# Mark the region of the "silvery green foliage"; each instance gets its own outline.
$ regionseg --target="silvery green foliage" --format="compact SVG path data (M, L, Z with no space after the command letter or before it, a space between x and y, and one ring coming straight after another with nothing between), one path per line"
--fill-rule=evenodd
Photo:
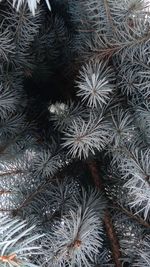
M80 196L77 195L76 199L76 203L80 206L81 205L84 211L88 207L90 207L91 210L95 210L93 211L102 219L104 215L104 213L106 206L107 202L102 193L98 190L96 188L88 187L88 188L86 191L83 187Z
M104 148L108 143L110 139L109 133L108 130L108 125L103 120L103 118L99 118L98 120L93 118L92 114L89 119L89 121L86 121L82 119L74 120L67 128L64 132L63 143L63 147L68 149L68 154L72 156L73 157L83 158L87 158L91 152L94 155L96 150L100 151L104 149Z
M66 104L64 103L60 103L50 104L49 108L50 114L51 115L50 120L53 121L55 128L61 131L65 130L65 129L72 121L77 119L80 118L84 118L87 116L86 111L86 109L80 104L76 104L72 102L70 102Z
M114 224L119 240L121 247L122 255L122 259L123 265L132 266L139 266L137 267L143 266L147 266L149 255L148 250L146 251L149 245L145 246L146 240L148 241L150 237L144 237L145 233L144 234L144 229L141 225L134 221L133 222L133 218L130 218L121 212L117 211L119 212L116 212L112 213L112 216ZM137 265L135 264L139 261L143 261L143 265ZM142 251L144 252L143 255L143 259L142 256ZM123 231L121 230L124 229Z
M87 65L83 66L79 73L79 78L77 82L77 85L79 89L77 93L77 95L81 97L82 101L86 101L88 106L93 107L102 106L103 103L106 104L110 98L110 94L114 88L115 87L114 83L115 77L114 73L111 67L107 65L107 62L99 61L92 61L87 64Z
M149 255L150 247L150 237L148 234L148 236L144 238L141 242L141 245L139 249L137 249L137 256L133 264L133 267L139 267L143 266L145 267L149 267L150 259L150 253Z
M144 98L146 99L149 95L150 90L149 85L149 70L146 70L146 68L137 63L135 59L135 63L131 62L128 58L126 60L125 58L119 67L118 78L118 85L121 91L124 95L130 96L138 94ZM146 50L145 53L147 53ZM128 66L128 68L125 67Z
M101 245L102 239L98 236L101 234L100 227L100 223L98 218L91 213L89 216L88 211L82 214L81 208L79 208L77 212L70 211L68 214L69 218L65 218L64 225L56 227L55 231L53 235L53 240L58 239L54 245L53 244L54 266L56 261L57 266L64 266L68 263L68 266L73 266L74 264L78 264L78 266L90 266L89 261L93 261L93 255L98 253L98 249ZM63 220L62 223L63 225Z
M109 193L110 199L120 205L121 208L125 208L133 214L143 218L147 222L149 219L150 198L149 197L149 133L149 91L149 58L150 52L149 47L149 38L150 40L149 27L150 20L149 13L143 8L147 5L146 1L137 0L114 1L110 0L106 1L90 0L88 1L71 1L70 11L74 25L76 25L77 32L76 37L76 52L88 62L90 57L95 61L110 58L109 64L113 65L115 70L116 84L115 89L119 95L121 101L122 95L124 100L118 104L116 100L116 108L109 108L110 114L107 118L109 122L112 142L107 147L113 159L114 164L119 170L119 175L114 174L115 180L113 185L111 174L109 182L110 186ZM126 258L129 257L129 266L146 266L150 265L150 260L148 256L148 246L145 246L145 250L143 254L144 259L142 261L142 239L145 235L141 232L136 252L133 260L132 255L133 249L129 247L132 237L132 232L131 225L134 229L135 224L133 220L129 228L126 221L122 226L116 215L116 220L121 226L121 231L126 233L126 237L129 236L128 242L121 242L121 246L126 252ZM138 258L139 253L141 248L140 262ZM89 80L91 86L92 77L92 73ZM131 145L136 144L136 149ZM104 160L104 164L107 164L107 160ZM136 245L136 238L133 243ZM133 238L136 234L135 232Z
M141 132L141 136L148 145L150 144L150 105L148 101L146 103L140 104L141 103L134 105L135 113L135 117L136 119Z
M35 152L35 155L32 162L31 170L32 174L36 177L38 176L42 178L44 178L52 176L59 170L59 168L63 166L63 161L62 163L61 154L59 150L58 152L56 147L55 149L55 144L52 144L50 148L40 147L42 148L38 150L40 151Z
M20 101L20 96L15 90L11 90L11 88L9 86L4 89L3 86L2 82L0 85L0 117L2 117L4 118L8 116L12 111L13 114L16 110L16 107L19 105Z
M2 117L1 119L0 117L0 141L3 145L4 139L5 141L7 140L11 138L12 138L17 135L18 131L18 127L19 127L19 131L22 131L25 127L25 116L22 114L14 114L13 117L10 113L7 118Z
M134 145L127 146L123 145L119 150L113 151L113 158L111 167L115 169L114 167L117 166L118 171L113 174L116 179L116 183L115 188L114 186L116 196L114 196L119 204L131 211L131 213L141 215L145 220L149 220L150 201L149 192L149 187L150 183L149 178L150 166L149 155L150 153L149 148L146 149L138 147ZM124 199L124 193L127 196ZM118 186L118 193L117 190L116 185ZM119 193L120 189L122 191ZM123 181L119 181L121 179ZM119 197L118 199L115 197Z
M131 116L130 112L122 109L120 108L116 108L118 109L113 109L111 112L111 118L110 127L112 143L112 150L116 148L131 142L131 140L135 140L137 134L136 132L135 125L133 121L133 116Z
M1 55L1 60L0 77L1 81L0 90L0 137L1 157L6 159L6 157L12 157L12 153L14 158L20 154L31 145L35 144L35 138L31 137L32 127L26 121L25 109L27 104L26 95L23 89L23 81L26 68L31 67L31 58L29 50L36 34L38 32L40 23L39 12L37 12L37 17L35 18L31 15L26 5L23 5L17 13L12 7L12 3L10 1L6 2L2 1L1 6L1 20L2 42L4 38L6 39L3 48L5 50L5 54ZM10 45L11 49L5 49L5 44Z
M98 254L97 255L95 261L96 262L92 265L90 266L94 267L98 267L100 266L107 267L115 267L113 263L111 261L111 252L109 250L105 249L105 246L103 246L101 250L102 252Z
M0 266L11 267L21 266L32 267L37 265L32 264L30 260L32 256L37 255L41 253L41 247L37 244L37 240L43 236L40 235L35 233L35 226L29 227L25 221L21 221L20 219L16 218L11 218L8 216L2 216L1 214L0 221Z
M10 211L15 210L20 207L21 204L36 190L40 183L40 177L35 181L30 171L31 165L32 159L33 161L32 151L24 152L21 153L17 159L16 155L14 155L7 159L5 155L3 159L1 156L0 165L0 209L3 210Z
M30 70L33 69L33 56L31 52L31 46L33 42L35 37L38 33L39 29L41 25L41 11L39 8L36 12L36 16L34 18L33 16L29 10L26 3L25 3L19 8L18 13L12 6L12 2L8 1L4 4L2 1L2 7L0 8L7 8L7 15L3 14L2 13L3 22L1 22L1 28L3 32L8 32L9 36L7 37L7 34L5 34L5 38L7 38L8 40L9 37L9 41L6 40L7 46L10 44L13 50L7 49L6 52L5 60L7 64L12 64L13 67L19 74L21 70L27 75Z
M56 14L54 15L52 11L52 14L49 18L49 24L45 21L43 21L39 32L34 41L33 46L34 55L36 67L36 74L38 77L38 79L44 81L49 80L51 74L52 75L59 68L64 68L64 64L66 65L67 63L67 67L68 71L67 71L65 67L65 72L71 71L69 66L68 66L71 59L70 58L70 49L66 49L66 47L70 47L71 37L64 18L60 15ZM46 15L45 11L42 15L42 20L45 15Z
M8 90L10 94L14 94L12 97L12 102L13 100L16 104L17 109L19 103L19 106L24 107L26 106L26 93L24 92L23 85L23 74L22 70L19 70L19 68L16 68L16 70L12 70L10 71L3 68L0 72L1 86L1 93L2 97L4 93L5 96L5 89L7 93ZM6 107L7 110L8 108L8 104L12 104L11 103L9 99L8 103L5 103ZM10 106L12 107L12 113L15 109L16 111L15 107ZM1 104L4 105L4 102L3 102L5 98L4 97L2 102L1 100Z
M40 0L13 0L13 7L15 7L18 12L19 8L23 5L21 4L27 3L29 8L33 15L35 15L35 14L37 7L37 6L40 2ZM49 0L45 0L47 5L49 9L50 11L51 9L50 5Z
M150 179L150 150L149 148L144 151L136 149L131 151L128 150L127 153L124 154L124 158L121 158L121 161L119 165L120 168L123 176L123 179L125 179L125 182L124 187L128 188L129 192L132 197L132 199L129 204L132 207L136 207L137 213L142 212L143 212L145 220L146 219L147 219L149 215L150 209L150 197L149 193Z
M51 205L52 206L56 209L61 210L59 211L63 214L65 213L66 215L71 206L72 211L73 210L76 208L77 208L78 203L74 200L76 199L77 201L80 197L80 186L78 182L73 180L73 178L67 177L62 180L57 180L52 183L51 182L50 188L48 193L50 197L50 201Z
M78 43L78 46L76 45L77 52L83 55L83 58L89 59L89 57L100 58L106 57L113 58L112 56L119 53L123 61L126 58L133 59L133 54L136 53L138 48L140 53L142 45L147 42L148 36L147 37L148 31L149 18L145 19L146 14L146 10L141 9L144 5L144 1L134 1L130 0L121 2L122 1L117 1L117 2L110 0L106 3L103 1L95 0L89 1L91 0L86 1L71 1L70 12L73 18L72 19L75 24L77 28L77 32L76 39ZM116 58L114 58L113 64L116 65ZM134 26L132 28L132 22ZM83 23L79 23L82 21Z
M78 104L72 103L51 105L49 110L52 115L53 124L63 138L63 148L68 149L68 156L84 159L99 151L108 152L118 170L119 175L114 174L115 180L109 174L109 188L106 192L111 202L132 213L148 220L150 207L149 188L150 167L149 160L150 155L148 146L149 142L149 106L148 102L149 94L149 15L143 11L144 1L129 0L119 1L109 0L105 1L93 0L72 0L67 2L66 10L70 9L71 17L75 31L73 38L73 52L79 54L82 59L87 59L77 77L78 93ZM81 190L68 179L64 181L52 180L59 169L63 169L62 158L66 159L61 150L54 149L50 145L34 147L35 143L30 134L30 127L26 123L24 112L26 101L20 104L22 98L23 76L31 72L34 68L34 57L41 56L40 60L45 60L45 46L51 61L60 60L59 53L61 49L62 39L66 45L63 20L54 19L53 29L48 32L43 32L39 41L41 49L37 54L34 50L44 15L41 11L42 5L37 6L40 1L21 1L13 0L14 9L10 0L2 16L0 39L2 44L0 50L1 60L0 75L0 119L1 123L0 132L0 149L1 153L0 170L0 208L5 210L10 208L28 220L30 224L36 223L46 235L43 245L45 252L41 266L70 267L95 266L95 262L107 267L107 262L94 260L104 248L102 245L103 241L102 220L106 203L96 190ZM129 262L130 266L146 267L150 265L149 252L149 240L134 221L125 220L123 215L114 214L115 206L113 210L115 226L119 234L121 250L124 254L123 263ZM7 245L1 242L2 250L9 253L7 258L0 258L0 264L14 267L19 264L16 260L16 249L10 251L13 240L7 239L11 242ZM6 233L4 230L7 225L5 219L2 228L2 236L12 237L20 229L21 240L17 239L19 242L23 242L24 228L17 219L12 219L16 221L15 226ZM33 263L39 261L38 255L32 255L32 250L26 241L28 247L24 260L29 256ZM110 163L103 157L105 153L100 153L100 159L104 160L106 165ZM137 140L138 148L131 147L132 142ZM58 39L58 52L55 45L56 34ZM22 243L16 248L23 249ZM33 266L30 262L23 266ZM5 259L11 260L10 265ZM52 51L57 53L51 56ZM101 255L108 256L107 252ZM44 25L42 30L46 30Z
M3 158L0 163L0 207L1 210L11 210L17 207L18 207L19 197L18 190L19 184L20 184L22 179L21 179L23 175L25 175L24 171L23 166L19 166L19 164L13 161L4 160ZM16 202L15 200L16 197Z
M60 224L61 218L63 215L67 215L67 214L70 209L72 210L76 210L79 203L75 200L78 200L80 196L80 186L78 182L69 177L66 177L66 178L62 180L58 180L58 179L52 181L48 184L45 184L28 205L22 209L23 218L24 217L29 216L29 221L33 223L34 222L39 225L40 229L45 232L47 228L49 230L55 224ZM32 182L34 185L34 180Z
M136 16L136 17L141 15L141 13L143 10L147 5L147 0L146 1L140 0L127 0L123 1L119 0L118 2L117 0L117 6L113 1L109 1L112 8L114 17L114 21L119 24L119 22L121 23L127 20L131 17L132 19L132 16Z
M64 267L67 263L68 266L91 266L92 262L94 261L94 257L98 252L102 245L103 239L103 233L101 221L100 217L103 217L104 210L106 205L101 196L96 190L90 189L87 194L82 190L82 197L81 202L78 202L78 208L74 211L70 210L67 215L63 217L60 226L56 225L53 229L53 232L51 238L51 242L52 248L47 250L47 257L49 262L54 266L60 266ZM97 205L101 205L101 211L97 210Z
M14 56L13 55L15 52L15 47L13 43L13 39L11 34L9 30L7 29L6 28L3 32L1 28L0 37L1 43L2 45L0 49L1 62L3 59L4 61L8 61L10 56Z

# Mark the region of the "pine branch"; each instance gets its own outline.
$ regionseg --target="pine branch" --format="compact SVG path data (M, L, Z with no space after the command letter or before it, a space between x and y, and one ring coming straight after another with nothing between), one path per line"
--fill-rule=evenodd
M104 0L104 4L107 16L108 20L109 20L110 24L111 25L114 32L116 31L113 21L113 18L112 18L109 5L108 0Z
M45 190L45 186L49 184L51 182L58 179L59 181L59 179L65 172L69 165L65 165L63 169L58 171L54 176L51 176L47 177L47 179L38 186L35 191L28 195L27 197L20 205L17 209L11 211L14 212L16 216L20 210L28 205L38 194L44 190Z
M91 112L89 115L89 121L81 119L75 120L69 125L68 126L64 132L63 143L63 147L68 149L68 155L70 156L71 154L72 158L86 158L88 157L90 153L95 154L95 150L99 150L99 151L103 150L105 146L106 146L110 139L108 131L108 123L104 122L102 117L100 116L97 120L93 116Z
M29 205L27 204L31 202L29 201L33 201L32 200L38 193L42 191L46 184L45 180L42 184L40 184L36 190L37 191L35 191L28 196L21 204L15 211L16 215L18 212L18 211L27 205Z
M82 98L82 102L86 102L89 107L94 107L98 108L98 106L102 106L104 104L106 105L110 98L110 96L113 91L115 87L114 83L115 79L115 74L113 70L109 65L108 67L108 62L98 61L89 61L89 63L83 66L80 71L79 74L79 80L76 82L79 89L76 95Z
M26 171L19 169L15 169L13 170L7 171L0 173L0 177L8 176L11 175L24 174L26 173Z
M116 267L120 267L122 266L121 262L120 258L121 259L120 245L112 222L111 216L108 210L106 210L104 218L104 222L107 234L108 237L111 245L112 254L113 260L114 258L115 265Z
M119 210L121 211L129 217L133 219L134 220L135 220L141 225L142 225L147 228L150 228L150 224L144 220L138 215L132 214L132 212L131 212L122 206L117 204L116 202L114 205L114 208Z
M149 179L150 175L149 171L150 165L149 158L150 152L149 148L145 149L146 150L139 148L141 147L129 146L125 147L125 145L120 151L119 153L115 155L113 154L114 158L113 159L112 166L117 163L119 168L122 179L124 179L124 186L128 191L131 197L131 199L129 198L129 204L131 208L135 208L137 211L137 213L143 213L143 214L145 221L148 217L150 208L149 201L149 185L150 187Z
M138 46L141 47L145 44L145 47L150 38L150 31L147 32L141 36L140 37L138 32L136 36L133 30L138 30L136 29L131 29L128 25L123 25L125 26L123 31L121 32L119 28L114 38L114 40L103 40L100 36L96 36L93 40L93 45L90 45L90 47L89 51L86 51L85 54L86 54L88 58L95 58L100 60L105 59L109 59L113 57L113 55L117 55L122 52L124 53L124 57L128 56L127 51L134 51ZM104 43L103 45L102 47L102 43ZM131 53L130 56L131 58Z
M75 202L77 205L75 210L69 209L68 213L61 218L64 224L57 224L53 226L53 233L49 237L48 243L53 245L48 247L46 259L54 266L83 266L90 267L95 262L95 258L99 251L102 247L103 241L102 237L103 233L101 221L101 216L102 218L104 213L105 207L105 202L101 194L98 190L89 188L86 192L82 187L82 194L77 198ZM101 212L97 207L101 206Z
M10 213L11 211L13 214L14 210L6 209L0 209L0 212L6 214L6 212Z
M11 190L9 190L1 189L0 191L0 195L7 194L11 194Z
M114 228L111 217L110 213L108 209L106 209L104 219L103 219L107 234L109 240L111 245L112 256L116 267L120 267L122 266L121 262L120 258L121 259L120 245ZM102 190L103 188L103 184L98 172L96 164L96 162L89 162L88 165L88 167L90 171L94 182L96 187L97 187Z
M36 12L36 11L38 3L39 3L39 0L26 0L27 3L29 8L33 15L34 17ZM23 4L24 4L24 0L13 0L13 7L15 7L17 11L18 11ZM48 9L51 10L51 6L50 5L49 0L45 0L47 5Z
M28 227L27 223L25 221L21 221L18 219L11 218L7 216L2 216L0 222L0 266L7 266L14 267L19 266L25 266L32 267L37 265L35 265L31 264L30 259L32 255L37 255L41 254L41 248L36 241L44 235L35 234L34 230L35 226Z

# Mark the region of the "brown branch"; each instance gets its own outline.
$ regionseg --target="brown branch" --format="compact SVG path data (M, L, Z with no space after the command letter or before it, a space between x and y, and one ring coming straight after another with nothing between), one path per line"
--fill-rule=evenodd
M112 44L109 46L97 49L93 49L87 52L86 53L88 57L90 56L91 58L95 58L102 59L106 58L110 59L113 55L121 49L121 46L116 44Z
M26 172L26 171L21 170L17 169L19 170L15 169L13 170L12 170L0 173L0 177L2 177L8 175L13 175L22 174Z
M116 267L120 267L122 266L121 261L121 251L119 242L113 225L110 213L108 209L106 209L103 221L105 226L107 235L110 242L112 254L112 257L114 261ZM98 187L101 191L103 188L103 184L101 179L100 178L98 170L96 164L96 162L89 162L88 165L90 171L94 182L96 187Z
M95 186L99 188L101 190L103 190L103 185L98 172L97 167L95 162L88 162L88 166L91 173L92 177L94 180Z
M97 30L91 29L78 29L79 32L90 32L90 33L95 31Z
M21 262L17 259L17 255L15 254L11 254L9 255L8 255L4 256L6 255L0 256L0 260L4 265L8 263L8 265L11 265L11 262L13 266L18 266L19 267Z
M15 215L13 216L16 216L20 210L21 209L26 206L27 206L30 201L32 201L33 198L36 197L37 194L42 191L46 184L47 184L46 182L42 182L44 183L40 184L38 188L32 193L22 202L18 208L14 209L10 210L12 209L0 209L0 212L11 212Z
M111 246L112 256L116 267L120 267L122 266L121 262L120 258L121 260L121 251L119 242L115 231L111 217L111 216L108 210L106 210L105 213L104 218L104 222L106 230L107 235L109 239Z
M7 190L4 189L0 190L0 195L7 194L11 194L13 192L11 190Z
M98 48L94 47L88 51L85 52L85 56L93 58L103 59L105 58L109 59L115 54L122 50L128 48L126 49L134 47L135 45L139 45L144 43L148 41L150 38L150 30L149 32L148 32L144 36L135 38L132 41L128 40L121 43L117 43L117 39L116 38L116 42L109 43L111 42L109 40L105 42L105 44L106 46Z
M8 212L13 212L15 210L11 209L13 210L9 209L1 209L0 207L0 212L5 212L3 213Z
M150 228L150 224L142 219L139 215L136 215L131 212L122 206L120 205L117 204L119 203L115 203L114 208L119 210L123 212L125 214L132 219L136 221L141 225L142 225L147 228Z

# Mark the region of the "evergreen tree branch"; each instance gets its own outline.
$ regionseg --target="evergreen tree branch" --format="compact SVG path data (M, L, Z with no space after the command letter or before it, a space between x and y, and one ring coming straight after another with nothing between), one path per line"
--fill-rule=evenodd
M27 223L25 221L21 221L17 218L18 219L11 218L7 216L3 216L1 217L0 226L0 266L8 266L12 267L21 266L28 266L32 267L37 265L33 265L30 261L31 256L33 255L37 255L41 254L41 247L37 244L37 240L43 236L38 234L34 233L34 230L35 226L28 227Z
M11 190L9 190L1 189L0 191L0 195L7 194L11 194Z
M106 209L103 221L105 226L108 238L110 242L112 254L113 259L116 267L120 267L122 266L121 261L121 251L119 242L113 225L110 213L108 209ZM88 163L88 167L90 171L94 182L97 188L101 189L102 191L103 187L103 184L101 180L100 176L97 169L96 162L93 161Z
M150 224L144 220L138 215L132 214L132 212L131 212L124 207L120 205L117 204L119 203L115 203L114 206L114 208L119 210L121 211L129 217L134 220L135 220L141 225L147 228L150 228Z
M14 210L6 209L0 209L1 214L2 213L7 213L5 212L11 213L9 212L14 212Z
M98 36L95 38L94 39L92 45L90 45L89 49L90 50L85 52L86 55L91 58L95 58L100 60L108 58L109 59L113 57L113 55L117 55L122 52L124 53L124 57L126 57L127 53L126 52L130 50L132 51L139 46L140 48L148 42L150 38L150 31L141 36L136 35L138 36L133 37L132 34L134 35L134 33L133 33L129 36L130 32L132 29L126 25L123 32L125 36L126 36L130 38L125 38L125 37L121 39L119 34L121 34L121 33L118 29L118 31L114 37L114 40L111 40L103 41L101 37L99 36ZM102 47L102 42L104 42L104 44ZM120 37L120 41L119 39Z
M8 176L11 175L24 174L25 174L26 171L19 169L15 169L13 170L7 171L0 173L0 177Z
M45 180L44 182L39 185L36 190L37 191L35 191L28 196L21 204L15 211L16 215L18 213L20 209L21 209L27 205L29 205L27 204L31 202L29 201L33 201L32 200L38 193L42 191L46 184Z
M37 6L38 5L40 1L38 0L26 0L25 2L27 3L29 8L32 13L32 14L34 17L36 12ZM15 7L17 11L18 11L23 4L24 4L24 0L13 0L13 7ZM45 0L46 3L49 10L51 11L51 7L49 1L50 0Z
M104 4L107 16L107 17L109 21L111 26L112 26L113 31L116 31L115 28L113 21L113 18L112 18L109 5L108 0L104 0Z
M47 185L51 182L58 179L59 181L59 179L68 167L68 165L65 165L63 169L59 171L53 176L46 177L48 178L38 186L35 191L31 192L20 205L19 207L14 210L13 210L16 215L17 215L20 210L28 205L38 194L44 190L45 190L46 185Z

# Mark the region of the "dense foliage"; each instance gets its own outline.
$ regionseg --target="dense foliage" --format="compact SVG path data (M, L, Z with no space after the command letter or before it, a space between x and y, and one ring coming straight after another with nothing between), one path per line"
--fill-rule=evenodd
M35 266L54 267L150 267L150 262L150 76L150 16L148 2L141 0L14 0L0 0L0 7L0 267L31 267Z

